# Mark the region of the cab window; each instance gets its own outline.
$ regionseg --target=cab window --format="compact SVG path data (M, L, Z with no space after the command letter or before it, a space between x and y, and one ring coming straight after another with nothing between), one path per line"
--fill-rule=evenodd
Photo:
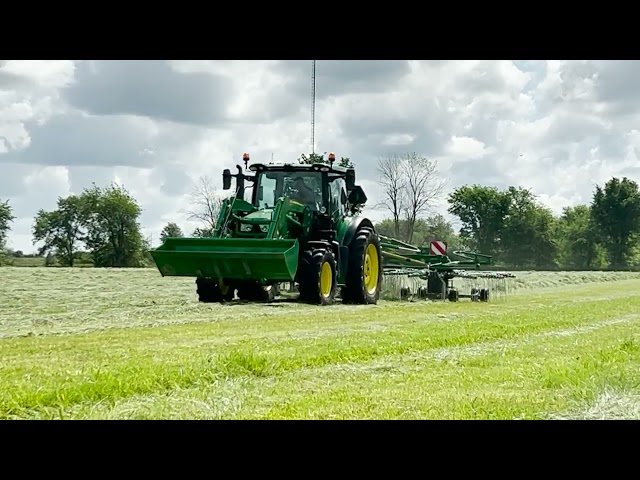
M330 215L333 217L337 215L341 215L345 214L346 210L346 206L342 202L342 192L346 193L346 183L344 179L340 178L335 178L330 184Z

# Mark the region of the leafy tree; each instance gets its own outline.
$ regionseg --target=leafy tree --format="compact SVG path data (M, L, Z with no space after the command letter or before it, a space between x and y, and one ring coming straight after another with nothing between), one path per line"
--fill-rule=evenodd
M611 266L615 268L627 268L632 259L635 242L640 233L640 193L636 182L625 177L621 180L614 177L605 184L604 188L596 186L591 206L591 213L595 224L602 236L604 247L608 254Z
M502 192L496 188L477 185L459 187L449 197L450 213L458 216L462 223L460 235L471 249L494 256L496 261L514 267L545 268L556 268L558 247L556 235L557 227L556 219L551 211L539 203L532 192L523 188L510 187Z
M441 214L437 214L423 219L418 219L415 224L412 244L422 248L428 246L431 241L439 240L447 243L448 251L459 250L464 248L460 238L456 235L452 225ZM376 230L382 235L395 238L402 241L406 241L406 238L395 236L395 223L393 219L384 219L376 225ZM400 220L399 224L402 231L407 231L406 220Z
M142 236L138 219L142 211L137 202L125 188L113 183L109 187L100 188L95 185L91 188L84 190L81 196L83 207L83 222L86 229L86 244L93 257L95 266L100 267L135 267L142 266L145 248L145 242Z
M324 154L310 153L309 155L303 154L298 158L298 163L303 164L312 164L316 163L325 164L330 164L329 159L324 159ZM349 157L341 157L341 159L336 163L340 166L345 168L354 167L355 165L351 161Z
M505 224L505 220L509 212L511 204L511 197L494 187L473 185L459 187L448 196L449 208L449 213L458 217L462 224L459 234L461 238L472 250L491 255L497 255L500 251L499 245Z
M212 229L204 228L197 228L193 231L192 236L195 237L199 237L203 238L206 237L210 237L214 234Z
M183 237L183 233L179 226L173 222L169 222L163 229L160 235L162 242L168 237Z
M32 230L33 234L33 243L44 242L43 246L39 249L39 255L44 255L51 252L56 256L62 266L73 267L76 256L76 247L78 242L84 239L83 221L84 217L84 206L80 197L72 195L66 198L59 197L57 203L57 209L49 212L40 209L35 218Z
M324 154L310 153L309 155L303 154L298 158L298 163L303 164L312 164L317 163L326 164L330 164L329 159L324 159ZM336 163L340 166L346 168L353 167L355 166L349 157L341 157L341 159Z
M344 168L355 168L355 164L351 161L349 157L341 157L340 161L338 162L339 166L343 167Z
M559 262L563 268L582 269L603 268L606 264L606 252L598 240L598 232L591 215L591 208L587 205L578 205L574 207L566 207L558 220L558 228L556 233L559 244Z
M307 156L306 154L301 154L301 158L298 158L298 162L302 164L307 164L320 163L329 164L328 159L326 160L324 159L324 155L320 154L312 153Z
M48 252L45 258L45 266L48 267L53 266L55 263L56 259L55 255L52 254L54 253Z
M8 200L4 201L0 201L0 250L4 249L6 245L7 235L11 228L10 225L16 218L13 214L13 209Z
M394 224L392 219L386 219L382 220L374 225L379 234L390 237L394 237Z
M556 220L552 212L547 208L539 204L534 194L530 191L523 188L509 187L504 194L510 200L508 212L504 220L504 224L501 234L501 247L502 253L501 260L511 266L516 267L543 268L554 268L558 266L556 261L558 248L555 236L556 232Z
M422 242L421 245L426 245L433 241L439 240L447 243L447 248L449 252L453 252L455 250L461 250L465 248L463 243L460 238L456 233L451 223L441 214L437 214L427 217L424 221L426 228L426 233Z

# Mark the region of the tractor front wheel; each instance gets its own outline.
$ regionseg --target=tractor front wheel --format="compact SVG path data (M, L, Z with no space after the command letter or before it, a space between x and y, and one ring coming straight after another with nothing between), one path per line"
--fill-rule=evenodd
M210 278L196 278L197 293L199 301L205 303L212 303L230 301L234 299L235 290Z
M240 285L238 289L238 297L242 300L246 301L267 302L272 302L280 293L278 286L278 284L264 286L257 283L252 282Z
M376 304L379 299L383 274L380 241L378 235L370 229L360 229L350 246L349 261L344 299L345 303L366 304Z
M324 249L319 249L312 252L305 252L302 259L301 270L299 281L300 300L310 303L320 305L329 305L334 304L337 290L337 281L336 262L332 252Z

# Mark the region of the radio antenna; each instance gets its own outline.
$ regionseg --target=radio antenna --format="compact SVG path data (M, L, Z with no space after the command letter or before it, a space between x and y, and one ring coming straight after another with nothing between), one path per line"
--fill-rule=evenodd
M311 89L311 147L312 153L315 153L315 111L316 89L316 60L312 60Z

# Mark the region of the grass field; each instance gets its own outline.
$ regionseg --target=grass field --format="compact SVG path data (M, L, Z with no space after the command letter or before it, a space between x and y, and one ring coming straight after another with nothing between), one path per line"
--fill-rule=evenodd
M518 273L517 291L505 300L486 303L381 302L376 306L349 306L317 307L278 302L268 305L198 304L193 279L162 278L155 270L0 268L0 418L168 418L177 419L244 418L393 419L400 418L485 419L640 418L640 273Z
M11 266L18 267L45 267L45 259L42 257L25 257L17 258L11 257L7 259L10 263Z

